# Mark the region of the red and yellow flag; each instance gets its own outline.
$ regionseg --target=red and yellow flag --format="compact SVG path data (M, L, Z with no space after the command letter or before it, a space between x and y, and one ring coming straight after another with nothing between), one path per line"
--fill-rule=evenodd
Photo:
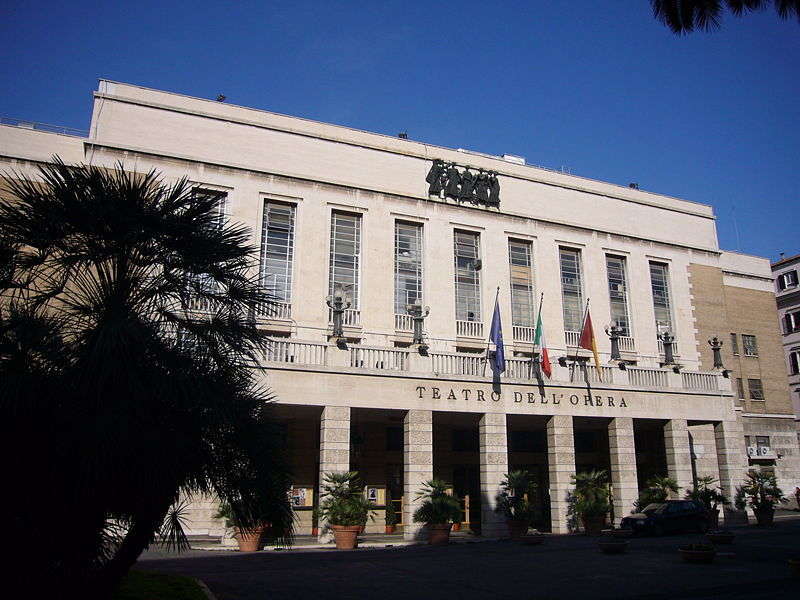
M602 371L600 364L594 332L588 306L587 307L586 314L583 325L578 346L585 349L592 351L597 371L598 379L602 382Z

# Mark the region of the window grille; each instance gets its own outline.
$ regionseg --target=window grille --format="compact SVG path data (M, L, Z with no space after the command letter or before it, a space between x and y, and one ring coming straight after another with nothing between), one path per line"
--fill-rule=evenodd
M668 265L655 262L650 262L650 268L651 286L656 326L658 334L668 330L674 334L672 314L671 300L669 288L669 278Z
M356 214L333 212L331 220L330 265L329 294L333 295L336 291L338 286L342 286L351 299L351 309L359 309L359 295L361 216Z
M610 308L611 323L620 329L620 334L627 337L632 335L631 330L628 309L626 271L625 258L607 255L606 258Z
M395 314L403 315L407 314L406 305L423 301L423 225L396 221L395 229Z
M509 252L512 322L512 326L525 327L534 327L535 311L535 306L530 242L509 240Z
M742 334L742 344L744 351L745 356L755 357L758 356L758 351L756 339L756 336L752 335Z
M762 382L760 379L748 379L748 386L750 393L750 399L762 401L764 398Z
M565 331L580 331L582 327L583 313L582 286L580 255L580 251L566 248L559 249L564 325Z
M278 301L290 303L291 299L295 218L295 207L291 205L269 201L265 201L264 206L261 247L260 274L260 280L262 287Z
M454 231L454 252L456 317L457 321L482 322L481 315L480 271L476 268L480 257L479 234L470 232Z

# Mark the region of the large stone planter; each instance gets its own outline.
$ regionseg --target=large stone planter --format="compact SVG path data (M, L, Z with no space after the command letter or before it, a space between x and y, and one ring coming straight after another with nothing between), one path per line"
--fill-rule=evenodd
M451 522L446 524L428 524L429 538L428 543L431 545L447 545L449 541L451 529Z
M330 525L330 526L333 531L336 548L340 550L351 550L355 548L357 544L357 538L362 529L361 525L351 526Z
M507 524L509 535L512 540L519 540L522 536L526 534L528 529L528 523L524 521L514 520L507 520L506 522Z
M264 526L260 526L252 530L241 530L237 528L234 536L238 543L240 552L255 552L261 550L262 546L262 538L264 530Z
M767 509L762 509L754 512L756 520L758 526L769 526L773 525L774 519L774 508L769 508Z
M600 516L584 516L582 519L586 535L593 536L599 536L601 535L606 523L606 518L604 514Z

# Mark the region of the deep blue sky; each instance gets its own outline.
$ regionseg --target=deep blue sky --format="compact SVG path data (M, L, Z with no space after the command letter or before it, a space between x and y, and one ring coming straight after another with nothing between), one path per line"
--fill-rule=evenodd
M411 2L182 2L40 2L5 0L0 7L0 115L87 129L90 116L91 93L100 77L209 98L223 92L232 103L390 134L408 130L410 138L445 146L526 156L528 162L623 185L635 180L640 188L715 205L721 247L771 257L800 252L800 174L800 24L778 20L773 10L739 19L726 15L721 31L676 37L653 19L648 1Z

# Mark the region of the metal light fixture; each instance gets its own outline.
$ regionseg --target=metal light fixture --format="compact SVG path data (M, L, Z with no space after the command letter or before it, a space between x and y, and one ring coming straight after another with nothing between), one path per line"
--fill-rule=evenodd
M412 318L413 322L413 344L418 345L420 353L424 355L427 351L428 347L424 342L424 335L423 331L424 319L430 314L430 307L422 305L419 299L414 303L405 305L408 313Z
M333 328L332 332L332 336L338 340L344 337L343 328L343 314L351 305L351 299L346 293L343 284L337 284L334 290L334 294L326 297L326 302L332 313Z

